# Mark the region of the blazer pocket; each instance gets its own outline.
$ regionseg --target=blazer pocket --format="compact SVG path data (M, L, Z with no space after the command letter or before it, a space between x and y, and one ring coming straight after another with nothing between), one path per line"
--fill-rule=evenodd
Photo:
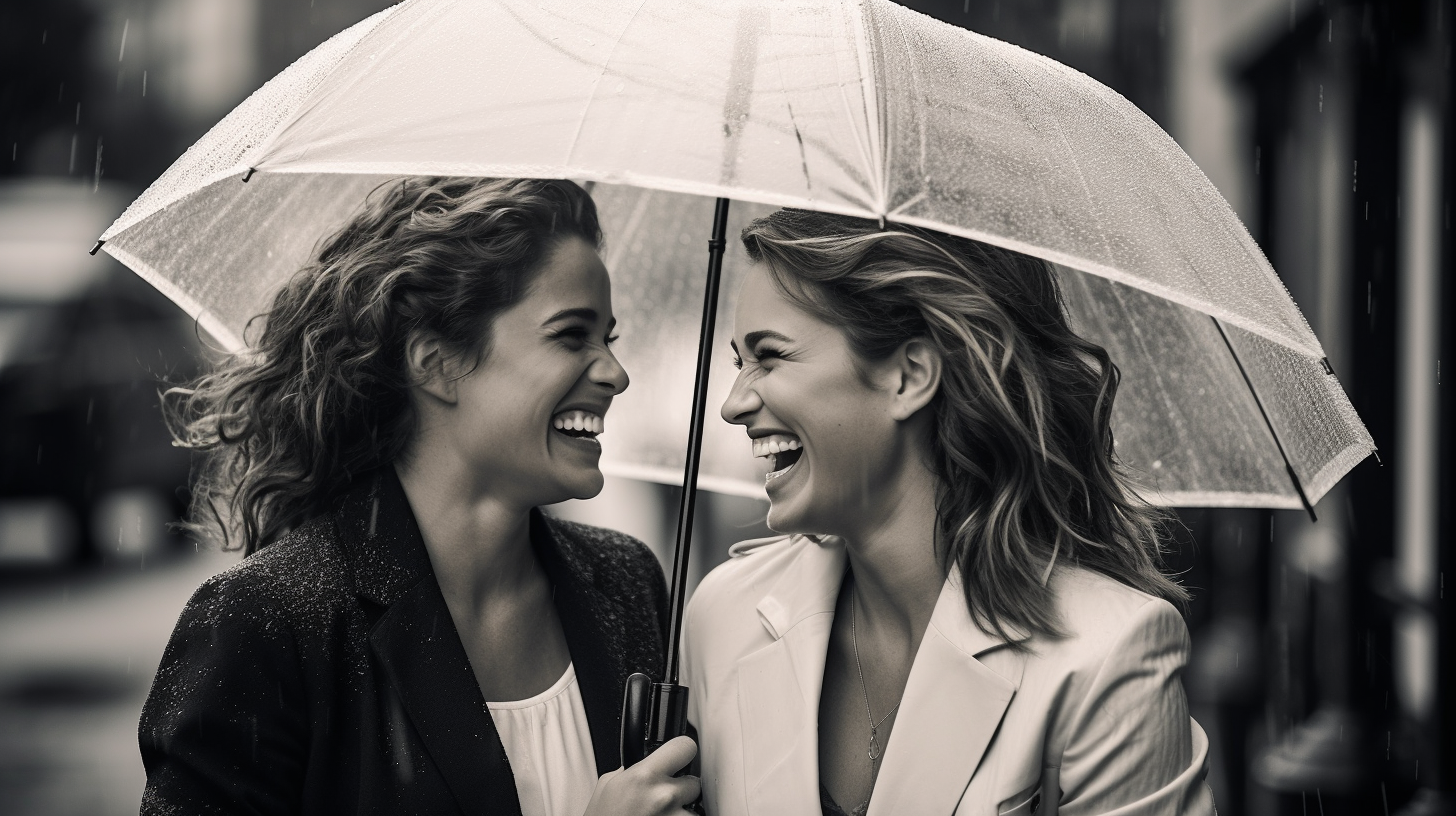
M1039 779L1035 784L1023 791L1005 800L999 805L997 810L998 816L1029 816L1038 812L1040 804L1042 783Z
M1057 816L1061 794L1059 766L1049 766L1044 768L1042 777L1030 788L1002 802L998 809L998 816Z

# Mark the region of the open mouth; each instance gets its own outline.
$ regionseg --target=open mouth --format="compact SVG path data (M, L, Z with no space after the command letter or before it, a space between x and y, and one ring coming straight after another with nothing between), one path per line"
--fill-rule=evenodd
M603 432L604 422L601 416L591 412L579 410L569 410L558 413L553 417L552 424L555 432L575 439L588 440L600 444L596 437Z
M770 459L771 470L765 477L766 484L784 475L799 461L803 453L802 446L798 438L785 434L775 434L751 441L754 457Z

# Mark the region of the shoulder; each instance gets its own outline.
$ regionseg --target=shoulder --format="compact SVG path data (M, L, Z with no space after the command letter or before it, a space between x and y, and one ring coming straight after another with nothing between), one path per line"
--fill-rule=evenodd
M179 623L179 631L185 624L204 625L210 629L259 629L265 631L288 628L300 623L314 621L353 596L353 582L346 560L337 540L332 518L325 516L313 520L203 583L188 603Z
M690 660L710 664L728 663L772 639L757 608L806 550L822 546L812 539L798 534L743 542L730 549L730 558L711 571L700 583L689 600L685 613L684 634L685 640L684 653Z
M1187 643L1186 625L1177 609L1167 601L1136 589L1094 571L1078 567L1056 569L1052 579L1059 621L1068 635L1067 642L1078 646L1092 656L1108 655L1113 649L1127 647L1130 641L1174 645Z
M1179 611L1170 602L1126 586L1111 578L1083 568L1058 568L1052 580L1063 638L1034 637L1029 640L1023 687L1027 699L1040 699L1065 722L1086 717L1091 709L1113 718L1167 692L1169 678L1177 677L1188 660L1189 640L1186 625Z
M781 535L740 542L729 548L729 558L704 577L696 589L690 606L705 610L726 611L731 608L746 607L752 609L772 587L777 579L807 547L817 546L813 539L800 535Z
M567 567L599 588L620 592L656 594L665 592L665 581L661 565L656 556L641 540L621 532L544 515L547 525L559 543L562 558Z

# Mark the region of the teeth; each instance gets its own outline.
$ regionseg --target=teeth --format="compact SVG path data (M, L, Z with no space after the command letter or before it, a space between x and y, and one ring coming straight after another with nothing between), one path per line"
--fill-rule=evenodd
M789 465L777 470L770 472L765 475L765 484L784 475L787 471L793 467L793 465Z
M592 434L599 434L603 432L604 422L602 417L593 413L577 410L558 413L552 420L553 427L560 430L584 431Z
M797 438L783 434L775 434L770 436L752 440L752 455L757 458L764 457L791 450L797 450L801 448L801 443Z

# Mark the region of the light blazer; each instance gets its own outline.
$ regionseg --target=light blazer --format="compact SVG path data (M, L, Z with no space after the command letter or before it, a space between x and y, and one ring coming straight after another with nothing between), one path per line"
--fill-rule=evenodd
M868 816L991 816L995 814L1213 814L1212 796L1204 783L1208 738L1189 715L1180 676L1190 650L1185 624L1172 605L1086 570L1073 567L1055 569L1051 581L1066 639L1031 638L1025 653L980 630L969 617L957 574L946 581L917 653L868 809ZM730 550L731 558L703 580L686 611L683 681L691 688L689 718L700 736L704 804L709 815L820 814L817 719L829 634L847 559L838 539L795 536L743 542Z

